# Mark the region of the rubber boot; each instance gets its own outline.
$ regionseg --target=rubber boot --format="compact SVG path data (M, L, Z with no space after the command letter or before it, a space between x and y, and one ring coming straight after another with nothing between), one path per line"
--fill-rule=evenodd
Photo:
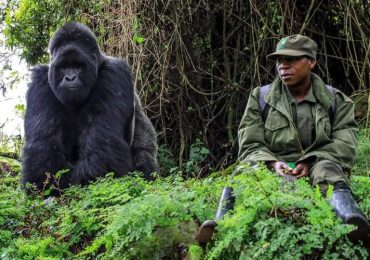
M212 240L212 237L214 233L215 229L217 225L217 221L223 217L228 211L234 207L235 198L232 193L233 193L233 189L230 187L225 187L222 192L218 207L216 214L215 220L205 220L200 227L198 234L198 242L201 244L205 244Z
M346 224L351 224L357 226L357 229L351 231L348 235L349 239L354 242L361 240L367 245L370 241L370 228L369 223L367 219L364 215L356 202L352 196L350 190L346 189L340 189L338 190L334 190L332 199L328 201L334 208L336 215Z

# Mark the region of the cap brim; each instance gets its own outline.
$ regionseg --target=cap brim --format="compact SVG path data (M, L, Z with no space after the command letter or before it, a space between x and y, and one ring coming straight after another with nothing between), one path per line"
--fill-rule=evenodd
M312 58L307 52L295 50L283 49L281 50L279 50L266 56L267 59L271 60L275 60L280 56L291 56L295 57L302 56L308 56Z

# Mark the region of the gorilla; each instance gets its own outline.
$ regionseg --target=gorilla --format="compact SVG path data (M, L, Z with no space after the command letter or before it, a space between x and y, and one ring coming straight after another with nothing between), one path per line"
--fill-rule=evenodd
M33 69L26 97L26 111L24 124L25 130L25 143L22 156L22 174L21 183L24 188L27 182L39 190L52 186L59 190L66 188L72 185L85 185L99 177L103 176L109 172L113 172L119 177L135 170L142 171L149 180L152 172L158 171L156 157L157 152L156 135L153 125L142 110L139 97L135 92L132 82L128 65L121 59L106 56L100 49L94 35L90 29L79 23L71 22L66 24L50 39L49 48L51 59L49 65L39 65Z

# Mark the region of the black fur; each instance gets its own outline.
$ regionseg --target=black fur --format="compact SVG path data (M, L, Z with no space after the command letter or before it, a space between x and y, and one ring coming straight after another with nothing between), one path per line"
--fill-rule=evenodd
M154 128L151 122L147 116L143 112L141 105L139 96L135 93L135 119L133 128L134 132L133 137L133 142L131 146L131 149L133 153L134 169L140 171L144 173L146 178L150 179L150 174L154 172L158 172L157 159L156 157L158 148L157 146L156 133Z
M142 158L146 177L156 170L156 155L157 149L154 129L149 120L143 113L140 106L139 112L134 103L140 102L134 91L128 66L123 60L105 56L99 49L94 34L86 27L77 23L66 23L54 36L50 42L49 47L52 58L49 65L42 65L33 69L31 82L26 96L27 108L25 118L25 143L23 154L22 184L30 183L35 185L39 190L43 189L47 180L46 186L53 184L62 189L72 185L79 184L83 185L109 172L113 172L118 176L123 176L143 163L135 163L133 157L147 153L147 148L139 146L144 141L138 139L148 131L150 154ZM60 178L55 178L55 173L64 169L71 170ZM133 129L134 122L137 127ZM47 178L48 172L51 178Z

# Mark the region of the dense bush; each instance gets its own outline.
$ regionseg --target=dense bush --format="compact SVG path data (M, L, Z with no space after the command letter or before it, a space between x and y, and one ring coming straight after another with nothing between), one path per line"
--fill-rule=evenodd
M364 175L370 177L370 143L369 139L370 129L362 129L361 128L360 133L358 140L357 154L355 167L353 168L352 173L355 175Z
M165 178L158 177L154 182L148 182L134 174L124 178L117 179L110 176L86 187L75 187L68 190L59 198L45 198L39 195L27 197L19 188L18 177L8 172L2 172L0 179L0 259L59 259L63 258L100 259L161 259L165 257L177 259L187 256L191 259L245 259L261 257L265 259L335 259L366 258L368 252L359 245L353 245L344 235L354 227L341 224L318 189L312 189L305 180L299 180L294 184L286 183L263 168L255 170L245 165L231 182L229 176L233 167L204 179L193 179L185 180L176 174ZM213 217L222 188L229 185L234 188L236 199L235 210L220 221L213 242L204 247L197 244L196 233L200 223ZM353 176L353 188L360 204L366 214L370 216L370 181L367 177Z

